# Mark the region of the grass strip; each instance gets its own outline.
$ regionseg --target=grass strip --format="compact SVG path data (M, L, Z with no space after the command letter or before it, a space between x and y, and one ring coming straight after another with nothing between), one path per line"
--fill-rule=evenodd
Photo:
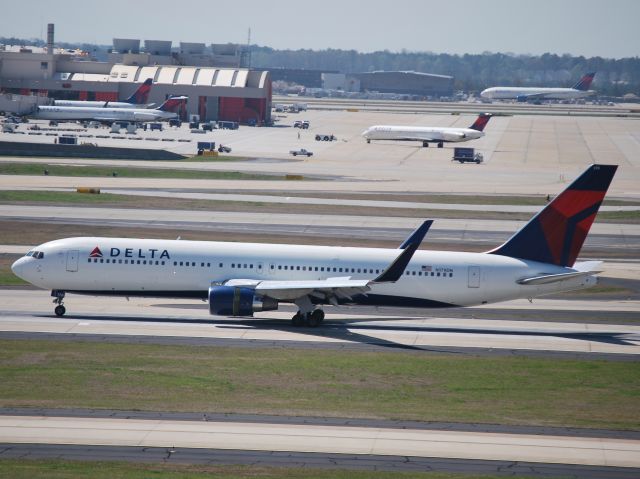
M246 479L252 478L313 479L407 479L411 478L422 479L495 479L504 475L457 474L433 472L397 472L299 468L273 467L260 466L148 464L117 462L98 462L55 460L0 460L0 479L30 479L40 477L50 479L111 479L115 477L123 479L147 479L151 478L162 479ZM526 476L510 476L515 479L526 479Z
M45 174L45 169L49 176L84 177L104 177L145 178L197 179L238 180L283 180L285 176L279 175L251 174L232 171L196 171L192 170L136 167L67 165L36 163L0 163L0 175L34 175L41 176Z
M637 363L600 360L565 360L524 357L482 357L408 354L404 352L369 353L320 350L275 349L94 343L38 340L1 340L0 345L0 377L4 378L0 392L0 406L7 407L96 408L166 411L228 412L284 415L381 418L410 420L584 427L639 430L640 426L640 376Z

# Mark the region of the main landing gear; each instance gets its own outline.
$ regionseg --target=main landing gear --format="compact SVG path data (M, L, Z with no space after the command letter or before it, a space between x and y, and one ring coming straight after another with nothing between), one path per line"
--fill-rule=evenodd
M299 309L297 313L292 318L292 324L295 326L303 326L316 327L320 325L324 319L324 312L321 308L316 308L309 298L306 296L295 301L295 303Z
M58 305L54 309L54 313L59 317L63 316L66 312L66 308L63 304L63 302L65 295L64 291L53 290L50 296L54 296L55 298L53 301L53 303Z
M292 324L295 326L303 326L316 327L320 325L324 319L324 311L319 308L307 313L303 313L299 310L292 318Z

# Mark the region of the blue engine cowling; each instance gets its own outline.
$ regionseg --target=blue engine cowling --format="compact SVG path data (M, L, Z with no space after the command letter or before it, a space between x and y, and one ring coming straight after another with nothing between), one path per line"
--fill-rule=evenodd
M210 286L208 294L209 306L210 314L214 315L229 316L253 316L254 312L274 310L278 310L278 301L271 298L257 295L253 289L241 287L223 286Z

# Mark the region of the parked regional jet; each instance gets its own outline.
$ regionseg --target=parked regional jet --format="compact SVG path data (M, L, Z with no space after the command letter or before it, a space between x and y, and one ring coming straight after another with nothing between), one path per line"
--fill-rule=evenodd
M362 133L368 144L373 140L422 141L424 147L428 147L428 143L437 143L438 148L442 148L444 142L462 142L480 138L485 135L483 131L485 127L492 115L484 113L479 115L473 124L468 128L440 127L390 126L392 125L380 125L372 126Z
M515 99L520 102L556 99L560 100L569 99L575 99L585 97L595 93L589 89L596 72L591 72L585 75L571 88L506 87L494 87L488 88L481 92L481 97L489 99Z
M149 77L134 93L123 102L109 101L87 101L65 100L54 100L54 106L77 107L110 108L146 108L150 105L147 103L153 80Z
M292 319L295 325L317 326L324 318L321 304L365 304L385 306L438 307L470 306L586 288L596 284L599 261L575 262L617 168L613 165L591 165L567 188L504 244L486 253L417 250L433 221L426 221L397 249L313 246L94 237L66 238L45 243L30 251L11 266L14 274L38 287L53 290L56 316L65 315L63 300L66 293L97 295L196 298L208 301L211 315L250 316L259 311L277 310L279 303L295 303L299 309Z
M165 120L177 118L178 114L174 112L186 101L187 97L171 97L164 102L160 107L153 109L135 108L75 107L47 106L37 106L35 112L32 116L39 119L77 121L78 120L92 120L109 122L120 121L140 122Z

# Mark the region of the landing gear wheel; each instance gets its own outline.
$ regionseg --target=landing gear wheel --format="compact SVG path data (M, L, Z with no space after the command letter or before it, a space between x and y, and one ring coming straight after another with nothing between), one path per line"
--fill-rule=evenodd
M307 314L305 320L305 324L310 327L315 328L313 327L318 327L324 318L324 313L321 309L317 309Z
M54 311L56 315L60 317L64 315L66 313L66 309L63 305L59 305L55 307Z
M321 309L315 309L311 314L311 316L316 318L318 323L321 323L324 319L325 315L323 310Z
M428 142L427 141L423 141L422 147L423 146L424 148L428 148L429 146Z
M439 148L443 148L443 142L439 142L437 146Z
M303 325L304 323L304 319L303 315L299 312L297 312L292 318L292 325L298 327Z

